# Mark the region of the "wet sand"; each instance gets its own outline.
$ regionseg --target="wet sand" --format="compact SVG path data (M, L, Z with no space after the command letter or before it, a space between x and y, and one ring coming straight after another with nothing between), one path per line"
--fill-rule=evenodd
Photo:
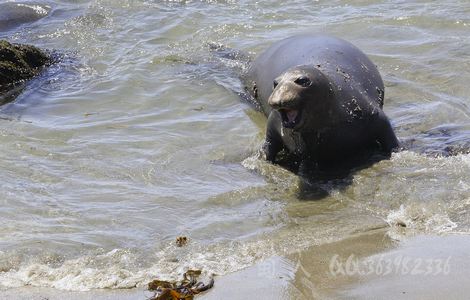
M352 238L338 242L311 248L286 258L275 258L242 271L224 277L216 282L216 287L199 299L245 299L249 298L264 299L467 299L470 292L468 281L470 277L470 262L468 254L470 250L470 237L466 235L449 235L445 236L425 235L411 237L399 242L389 238L385 230L381 229L372 232L360 234Z
M422 235L404 239L399 242L390 238L385 229L378 229L370 232L360 233L353 237L342 241L313 247L286 257L273 257L241 271L215 278L215 288L195 298L201 300L224 299L390 299L465 299L470 292L467 281L470 276L470 261L467 256L470 251L470 236L456 234L443 236L431 235ZM1 299L123 299L147 299L153 294L141 288L126 290L102 290L86 292L69 292L46 288L23 287L0 292Z
M470 292L468 281L470 277L470 262L469 258L470 248L470 239L468 235L452 235L448 236L419 236L404 242L397 248L372 257L372 261L376 262L375 266L378 266L377 262L391 262L391 271L387 275L385 268L381 271L377 268L372 274L365 276L356 276L354 283L339 287L338 298L345 299L467 299ZM408 259L408 268L405 267L405 259Z

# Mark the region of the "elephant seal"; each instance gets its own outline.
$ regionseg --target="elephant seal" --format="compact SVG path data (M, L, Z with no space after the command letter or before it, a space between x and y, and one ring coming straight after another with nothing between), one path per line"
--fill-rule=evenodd
M315 169L329 169L344 166L347 162L358 161L375 153L381 153L389 156L393 149L398 148L398 141L388 119L382 110L384 97L384 85L377 68L363 52L349 42L335 37L312 35L299 35L284 39L274 44L256 58L248 72L248 88L268 118L265 142L263 148L267 161L276 162L276 156L281 150L285 150L299 159L300 163L306 162L314 165Z

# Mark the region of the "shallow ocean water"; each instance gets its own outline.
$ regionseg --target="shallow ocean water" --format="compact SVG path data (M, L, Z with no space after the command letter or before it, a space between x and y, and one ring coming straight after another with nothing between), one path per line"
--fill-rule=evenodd
M469 73L470 65L470 5L465 1L289 1L270 1L266 3L246 1L82 1L21 1L41 17L36 20L0 29L0 38L31 44L63 53L63 60L27 85L15 102L0 107L0 203L0 286L5 288L30 285L72 290L131 287L145 284L154 277L177 278L186 268L202 268L206 273L228 274L275 255L288 255L298 250L339 240L380 227L390 227L389 235L399 240L405 235L396 225L405 225L408 233L470 233L470 156L466 153L470 147ZM306 32L326 33L347 39L359 47L377 64L386 85L384 109L405 149L386 160L354 173L345 180L311 182L259 159L257 154L264 137L265 117L240 99L236 92L243 89L239 76L247 66L244 60L221 59L211 53L208 44L218 44L240 50L254 57L273 42L291 35ZM191 239L187 247L177 248L173 240L181 234Z

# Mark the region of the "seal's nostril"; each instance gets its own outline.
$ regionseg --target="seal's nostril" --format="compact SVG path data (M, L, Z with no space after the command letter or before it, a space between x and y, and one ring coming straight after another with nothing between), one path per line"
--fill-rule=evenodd
M294 82L295 83L298 85L305 87L307 87L311 85L311 80L306 76L300 76L302 77L298 77Z
M279 103L278 102L274 102L270 101L267 103L274 109L276 109L280 107Z
M278 85L278 81L276 80L274 80L273 83L273 88L275 89Z

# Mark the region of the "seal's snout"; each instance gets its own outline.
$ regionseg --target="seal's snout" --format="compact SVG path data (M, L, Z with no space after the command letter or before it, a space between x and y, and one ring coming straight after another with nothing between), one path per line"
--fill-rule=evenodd
M282 123L283 127L288 128L294 128L300 123L301 119L301 110L299 102L295 95L287 95L289 94L286 90L279 86L279 89L275 89L272 94L268 101L269 105L275 110L279 112L282 119Z
M295 86L306 83L301 80L298 83L292 80L280 80L276 79L273 83L274 90L268 100L268 104L272 107L271 108L278 111L281 117L282 121L282 126L286 128L294 128L300 124L301 118L301 111L299 97L299 92Z
M268 100L268 104L274 109L278 110L284 108L291 108L289 109L295 108L298 104L298 92L292 88L291 84L287 84L283 82L279 83L276 80L274 83L274 89L271 95Z
M271 97L269 103L269 104L272 108L276 110L285 109L292 109L293 107L293 101L289 99L276 99L276 97Z

